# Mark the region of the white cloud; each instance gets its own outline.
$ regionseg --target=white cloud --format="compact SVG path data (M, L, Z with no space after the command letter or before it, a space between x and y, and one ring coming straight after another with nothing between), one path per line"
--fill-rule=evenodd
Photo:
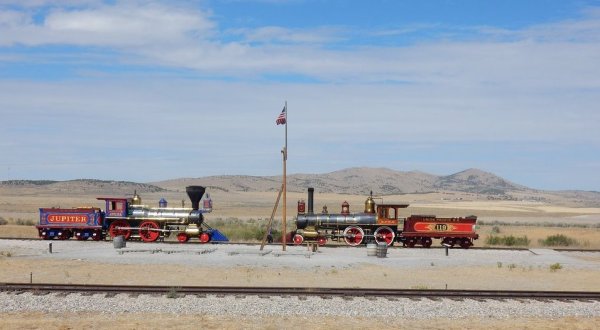
M123 2L116 5L101 5L94 7L71 9L52 8L41 23L35 23L31 18L34 12L30 11L21 12L9 11L0 12L0 27L4 27L0 37L0 45L22 44L32 46L59 44L86 46L106 46L127 49L144 46L154 47L154 45L161 47L174 44L182 44L200 38L210 37L213 24L208 18L207 14L196 9L176 7L150 3Z
M331 27L324 27L309 29L291 29L275 26L267 26L253 29L237 29L228 31L225 33L236 35L242 35L244 42L255 43L292 43L321 44L329 42L338 42L345 39L342 37L343 29Z
M118 59L125 62L196 70L200 74L242 78L267 74L295 74L338 83L355 82L396 82L453 86L510 86L514 88L597 88L600 84L597 66L600 49L600 16L597 10L589 10L583 19L536 26L516 31L502 30L486 27L474 32L468 41L448 41L430 40L425 43L400 46L364 46L348 44L340 50L330 46L350 37L350 30L330 27L295 29L273 26L225 31L220 31L208 12L189 7L168 6L160 3L140 2L133 1L108 5L100 4L72 9L52 8L41 22L33 22L33 12L0 11L0 45L22 44L36 46L60 44L111 48L121 53ZM427 26L413 26L403 29L378 31L384 35L395 34L430 28ZM243 36L241 40L222 42L220 37L233 35ZM368 31L364 34L376 35L377 31Z

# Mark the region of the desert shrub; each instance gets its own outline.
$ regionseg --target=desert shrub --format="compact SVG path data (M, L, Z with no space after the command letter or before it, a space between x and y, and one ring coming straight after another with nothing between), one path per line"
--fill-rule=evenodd
M269 219L253 219L245 220L237 218L228 218L226 219L219 218L207 221L209 225L220 230L222 232L232 241L261 241L266 231ZM272 222L271 233L274 239L277 240L281 235L281 220L276 220Z
M18 218L20 219L17 219L16 223L17 225L32 226L36 224L31 220L28 220L22 219Z
M560 263L556 263L549 266L550 270L550 271L554 272L563 268L561 264Z
M553 235L549 236L545 239L541 239L540 238L539 243L544 246L569 246L578 245L578 241L565 235L561 234L556 234L558 235Z
M498 226L494 226L491 231L492 233L496 234L500 233L500 228Z
M491 235L486 238L486 245L492 245L515 246L529 246L530 240L525 236L520 237L516 237L512 235L508 236L499 236Z
M8 224L8 220L4 219L6 218L0 217L0 225L4 225Z
M179 290L182 288L180 287L171 287L169 291L167 292L166 297L172 299L178 298L180 297L179 292Z
M539 227L547 227L570 228L600 228L600 223L593 224L571 223L561 222L563 223L551 222L511 222L495 220L492 221L478 220L477 223L480 226L516 226Z

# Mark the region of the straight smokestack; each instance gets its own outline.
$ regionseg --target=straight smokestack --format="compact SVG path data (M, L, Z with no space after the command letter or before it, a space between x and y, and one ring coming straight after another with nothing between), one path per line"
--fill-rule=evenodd
M310 187L312 188L308 188L308 214L314 214L313 204L314 192L314 188Z

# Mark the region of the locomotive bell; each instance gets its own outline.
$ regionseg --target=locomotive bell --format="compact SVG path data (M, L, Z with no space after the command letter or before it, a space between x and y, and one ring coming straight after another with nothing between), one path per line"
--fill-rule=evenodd
M365 206L364 213L374 214L375 212L375 203L372 197L373 196L369 196L365 202Z
M141 205L142 201L140 196L137 193L135 189L134 191L134 195L131 204L134 205Z

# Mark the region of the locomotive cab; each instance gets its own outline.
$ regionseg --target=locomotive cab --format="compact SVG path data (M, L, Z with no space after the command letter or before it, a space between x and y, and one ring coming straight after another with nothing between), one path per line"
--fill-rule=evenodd
M398 226L399 222L398 213L399 215L398 209L403 208L407 208L410 204L377 204L377 224L383 225L387 225Z
M128 213L128 207L130 203L130 199L126 198L101 197L100 197L98 197L97 200L104 200L106 204L105 208L107 217L127 217Z

